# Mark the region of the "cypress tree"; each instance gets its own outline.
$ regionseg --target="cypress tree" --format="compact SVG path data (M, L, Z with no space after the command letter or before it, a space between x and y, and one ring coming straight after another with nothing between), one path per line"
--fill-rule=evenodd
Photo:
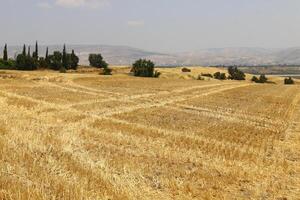
M27 56L30 57L31 57L31 53L30 46L28 48L28 52Z
M22 54L24 56L26 56L26 45L24 43Z
M36 40L35 51L33 54L33 59L34 57L37 61L38 59L38 43Z
M47 46L46 51L45 59L48 59L49 55L48 54L48 48Z
M68 66L67 55L65 43L63 49L62 61L62 65L66 70Z
M4 61L8 61L8 56L7 49L7 45L6 43L4 48L3 55L3 59Z

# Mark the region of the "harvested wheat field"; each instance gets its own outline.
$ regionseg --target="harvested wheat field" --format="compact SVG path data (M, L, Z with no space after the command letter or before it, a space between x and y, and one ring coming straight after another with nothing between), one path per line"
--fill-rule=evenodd
M300 199L300 85L286 86L280 80L274 84L254 84L249 81L240 81L196 80L192 77L201 72L202 68L198 68L195 74L183 74L177 69L160 69L163 73L161 79L129 77L125 69L115 70L113 76L102 76L95 72L61 74L47 71L41 72L17 72L9 71L0 73L0 199L173 199Z

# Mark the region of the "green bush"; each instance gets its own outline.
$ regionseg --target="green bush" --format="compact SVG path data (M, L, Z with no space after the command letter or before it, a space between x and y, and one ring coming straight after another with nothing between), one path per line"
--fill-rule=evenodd
M245 80L245 74L240 70L236 67L230 66L232 67L228 67L228 71L229 75L228 79L235 80Z
M112 75L112 69L107 67L106 66L103 70L102 76L103 75Z
M153 76L155 78L159 78L161 74L161 72L157 71L156 70Z
M0 69L5 69L12 70L16 68L15 65L16 67L16 62L12 59L10 59L6 61L2 59L0 59Z
M284 84L288 85L293 84L295 84L294 80L290 77L284 79Z
M189 69L185 67L183 69L182 67L182 72L186 73L187 72L191 72L191 69Z
M256 83L265 83L269 80L268 79L265 75L261 74L263 75L259 75L261 76L258 78L255 76L252 77L251 81L255 82Z
M201 77L202 76L213 78L213 75L208 73L201 73Z
M89 57L90 66L100 68L104 68L108 67L108 65L103 59L103 58L101 54L90 54Z
M197 80L206 80L200 75L198 75Z
M260 80L255 76L253 76L251 80L251 81L256 83Z
M145 77L154 77L154 68L155 66L153 62L149 60L141 59L139 59L133 64L131 72L132 71L134 75L134 76Z
M225 73L217 72L215 73L214 74L214 78L220 80L226 80L226 74Z

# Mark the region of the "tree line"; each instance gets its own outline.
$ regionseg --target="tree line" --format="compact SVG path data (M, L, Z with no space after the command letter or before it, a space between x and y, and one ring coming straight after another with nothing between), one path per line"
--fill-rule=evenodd
M23 45L22 53L15 56L15 58L8 58L8 48L6 43L3 50L3 58L0 58L0 69L25 70L50 69L60 71L62 72L68 70L75 70L78 68L79 58L75 53L74 49L69 54L66 49L66 45L63 45L62 51L55 51L51 54L49 53L49 49L47 46L45 56L40 56L38 42L36 42L34 51L32 53L30 46ZM90 54L89 57L90 65L94 67L103 68L108 72L108 65L103 59L102 54Z

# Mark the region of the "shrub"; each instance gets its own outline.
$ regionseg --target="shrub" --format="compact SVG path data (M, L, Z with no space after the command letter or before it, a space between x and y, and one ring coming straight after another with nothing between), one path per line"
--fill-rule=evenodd
M197 80L206 80L200 75L198 75Z
M295 83L293 79L290 77L284 79L284 84L290 85L288 84L294 84Z
M266 83L268 80L266 76L262 74L262 76L261 74L259 78L258 78L255 76L252 77L251 81L255 82L256 83Z
M104 68L108 67L108 65L103 59L103 58L101 54L90 54L89 57L90 66L100 68Z
M155 78L159 78L159 77L161 74L161 72L157 71L156 70L153 76Z
M225 73L217 72L215 73L214 74L214 78L220 80L225 80L226 78L226 74Z
M229 75L228 79L237 80L245 80L245 74L240 70L236 67L232 67L232 66L228 68L228 71Z
M16 63L13 59L9 59L6 61L2 59L0 59L0 69L11 69L9 70L15 69Z
M257 83L259 79L255 76L253 76L251 80L253 82Z
M187 72L191 72L191 69L189 69L185 67L183 69L182 67L182 72L186 73Z
M107 67L106 66L103 70L102 76L103 75L112 75L111 71L112 73L112 71L113 70Z
M134 76L147 77L154 77L154 68L155 66L153 62L149 60L142 59L138 59L133 65L131 71L133 72Z
M202 76L213 78L213 75L208 73L201 73L201 77Z
M263 74L261 75L260 76L258 82L259 83L266 83L268 81L267 77Z

